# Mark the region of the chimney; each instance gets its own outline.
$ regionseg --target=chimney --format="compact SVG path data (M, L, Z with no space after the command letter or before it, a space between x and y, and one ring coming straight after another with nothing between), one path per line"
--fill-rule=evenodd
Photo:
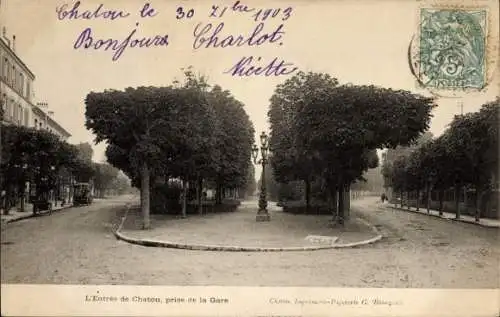
M53 117L54 113L54 111L48 111L48 115L51 117Z
M37 102L37 103L36 105L41 108L47 109L48 107L48 103L44 102Z
M16 48L15 43L16 37L17 36L13 35L12 44L12 51L15 52Z
M7 43L7 44L10 49L11 44L10 46L10 40L7 36L6 27L4 26L2 30L2 34L3 38Z

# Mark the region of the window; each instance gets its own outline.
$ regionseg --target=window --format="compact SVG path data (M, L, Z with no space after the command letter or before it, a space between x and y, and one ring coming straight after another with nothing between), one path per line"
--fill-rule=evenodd
M28 127L29 123L29 113L28 109L25 109L24 114L24 126Z
M3 121L7 116L7 98L5 92L2 96L2 99L0 101L2 109L2 115L0 119Z
M14 117L15 107L14 100L12 99L10 99L9 116L10 120L12 121Z
M12 103L13 113L12 117L12 121L15 123L17 123L18 115L18 108L19 110L18 106L15 105L13 101Z
M24 96L24 77L23 73L19 73L19 91L20 95Z
M13 64L11 72L11 85L14 87L16 87L16 79L17 75L15 66Z
M6 58L5 57L5 62L3 72L3 77L6 83L10 80L10 63L8 59Z
M31 80L29 79L27 79L27 85L25 93L25 97L30 101L31 101Z
M4 113L4 117L7 121L9 119L11 114L10 113L10 102L7 98L5 101L6 106L5 115Z
M34 122L34 126L36 130L38 127L38 121L35 117Z
M23 109L20 104L19 106L18 104L18 115L17 120L16 120L19 125L22 125L22 120L24 116Z
M8 76L9 62L6 56L3 60L4 60L4 62L2 68L2 76L5 81L7 81Z

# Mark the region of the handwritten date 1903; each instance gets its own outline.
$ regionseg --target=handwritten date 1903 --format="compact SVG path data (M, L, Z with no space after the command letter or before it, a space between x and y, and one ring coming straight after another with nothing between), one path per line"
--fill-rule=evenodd
M245 77L262 75L267 77L270 76L279 76L291 74L299 69L292 64L294 63L289 63L282 60L278 62L278 57L274 58L271 62L260 65L254 63L259 62L263 59L260 57L256 58L252 56L241 58L236 64L224 73L229 74L233 76Z
M209 17L222 18L227 11L236 13L251 14L252 18L257 22L263 22L269 19L275 18L280 19L284 21L288 20L291 16L293 10L291 7L270 9L266 8L257 8L249 7L245 4L238 0L230 7L227 6L223 7L212 5L212 10Z
M252 16L256 22L268 20L266 19L270 18L277 18L281 17L281 20L284 21L288 20L290 17L293 9L290 7L288 7L284 9L277 8L279 9L260 9L255 13Z

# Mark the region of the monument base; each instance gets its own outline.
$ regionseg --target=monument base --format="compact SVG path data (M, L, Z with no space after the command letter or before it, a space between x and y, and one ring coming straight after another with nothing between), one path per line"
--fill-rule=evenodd
M266 212L262 212L262 213L259 212L256 216L256 221L259 222L266 222L270 221L270 214Z

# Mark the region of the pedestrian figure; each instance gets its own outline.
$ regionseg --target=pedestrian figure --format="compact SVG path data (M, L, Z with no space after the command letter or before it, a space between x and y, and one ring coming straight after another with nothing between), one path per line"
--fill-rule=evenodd
M381 200L383 204L385 201L386 200L388 200L386 195L385 194L384 192L381 196Z

